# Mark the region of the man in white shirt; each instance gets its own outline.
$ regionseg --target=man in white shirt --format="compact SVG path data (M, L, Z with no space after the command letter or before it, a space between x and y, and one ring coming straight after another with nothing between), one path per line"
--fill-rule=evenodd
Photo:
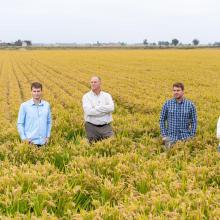
M89 142L90 143L94 142L114 136L114 133L110 124L112 121L112 114L111 114L114 110L114 104L111 95L108 93L101 91L101 81L100 77L94 76L93 76L90 83L91 85L91 91L87 92L83 97L82 100L84 113L85 125L86 134Z

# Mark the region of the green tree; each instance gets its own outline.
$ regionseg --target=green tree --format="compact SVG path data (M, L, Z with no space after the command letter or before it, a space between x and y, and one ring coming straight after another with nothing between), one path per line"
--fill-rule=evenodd
M144 45L148 45L148 43L147 39L144 39L143 42Z
M172 39L172 43L171 44L175 46L177 46L179 42L179 40L175 38L176 39Z
M194 46L197 46L199 44L199 40L197 39L193 39L192 43L193 43Z

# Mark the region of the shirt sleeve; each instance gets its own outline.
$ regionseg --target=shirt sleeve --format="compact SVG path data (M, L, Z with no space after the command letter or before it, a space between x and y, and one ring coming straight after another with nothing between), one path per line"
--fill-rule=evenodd
M105 113L110 113L114 111L114 103L112 98L110 94L108 94L108 96L106 98L106 103L105 105L101 105L94 108L97 110L97 111Z
M217 123L217 138L220 139L220 116Z
M194 104L192 104L191 111L191 136L194 137L196 133L197 125L197 115L196 108Z
M26 113L25 110L23 103L20 107L18 115L17 126L18 131L21 139L24 140L28 138L26 137L24 128L25 124Z
M161 134L163 137L168 136L168 130L166 126L167 117L168 113L167 103L165 103L162 109L160 116L160 128Z
M51 133L52 124L51 109L49 104L48 116L47 119L47 138L49 138Z

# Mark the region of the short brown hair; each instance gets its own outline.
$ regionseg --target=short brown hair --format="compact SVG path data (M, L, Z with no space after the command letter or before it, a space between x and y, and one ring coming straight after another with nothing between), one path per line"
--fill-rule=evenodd
M177 82L173 84L173 89L174 87L181 88L184 92L184 84L180 82Z
M34 88L40 88L42 91L42 84L38 82L33 82L31 85L31 90Z

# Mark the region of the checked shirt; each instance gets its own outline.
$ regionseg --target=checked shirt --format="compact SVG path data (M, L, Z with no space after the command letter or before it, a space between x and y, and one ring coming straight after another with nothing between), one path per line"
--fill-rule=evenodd
M161 135L164 137L168 137L172 140L175 141L180 140L184 140L195 136L197 125L197 116L196 109L194 105L190 100L184 99L180 102L177 102L174 98L172 99L167 101L164 105L161 112L160 119L160 125Z

